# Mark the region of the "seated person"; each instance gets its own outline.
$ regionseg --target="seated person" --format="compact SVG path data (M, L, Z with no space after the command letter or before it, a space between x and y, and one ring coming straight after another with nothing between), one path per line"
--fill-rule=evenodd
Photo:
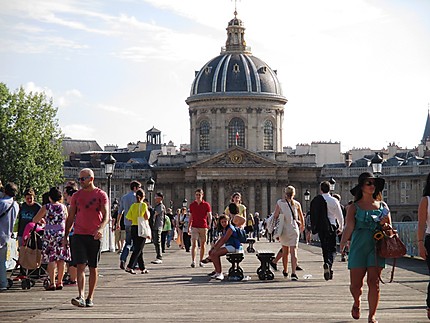
M215 271L211 277L218 280L223 280L224 276L222 272L221 260L220 257L229 253L234 253L243 252L243 249L239 240L238 234L235 227L232 224L231 226L229 216L223 214L219 218L217 231L221 233L221 238L217 241L213 247L209 252L209 257L204 260L204 262L213 262Z

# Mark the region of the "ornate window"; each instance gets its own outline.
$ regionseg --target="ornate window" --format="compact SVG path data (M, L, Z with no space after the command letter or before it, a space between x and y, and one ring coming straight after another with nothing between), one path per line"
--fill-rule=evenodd
M245 127L244 122L242 119L238 118L232 118L228 126L228 146L229 148L235 145L243 147L245 147Z
M263 149L266 150L273 150L273 124L270 120L266 120L264 124L264 130Z
M205 120L200 123L199 134L199 142L200 150L208 150L210 149L209 142L210 126L208 121Z

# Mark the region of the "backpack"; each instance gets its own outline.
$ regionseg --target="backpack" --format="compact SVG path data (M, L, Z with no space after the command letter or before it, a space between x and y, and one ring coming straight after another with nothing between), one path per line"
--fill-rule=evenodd
M248 239L246 231L242 228L235 227L237 228L235 228L237 236L237 237L241 244L242 243L246 243L247 241L247 237Z

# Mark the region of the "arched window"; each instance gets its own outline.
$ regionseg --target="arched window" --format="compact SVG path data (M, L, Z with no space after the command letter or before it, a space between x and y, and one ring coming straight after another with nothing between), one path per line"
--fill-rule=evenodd
M264 124L264 130L263 149L266 150L273 150L273 124L270 120L266 120Z
M208 121L205 120L200 123L199 134L199 142L200 150L208 150L210 149L209 142L210 126Z
M229 148L235 145L243 147L245 147L245 126L243 120L239 118L233 118L230 122L228 126L228 146Z

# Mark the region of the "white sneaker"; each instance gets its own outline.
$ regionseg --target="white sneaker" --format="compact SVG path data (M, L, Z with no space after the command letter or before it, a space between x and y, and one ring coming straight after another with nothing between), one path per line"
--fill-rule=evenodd
M195 268L196 264L194 261L192 261L191 266L193 268Z
M202 262L200 262L199 265L201 267L205 267L205 264Z
M162 264L162 260L161 259L157 259L151 262L153 264Z
M213 278L217 280L224 280L224 274L222 273L217 274L219 273L215 274Z

